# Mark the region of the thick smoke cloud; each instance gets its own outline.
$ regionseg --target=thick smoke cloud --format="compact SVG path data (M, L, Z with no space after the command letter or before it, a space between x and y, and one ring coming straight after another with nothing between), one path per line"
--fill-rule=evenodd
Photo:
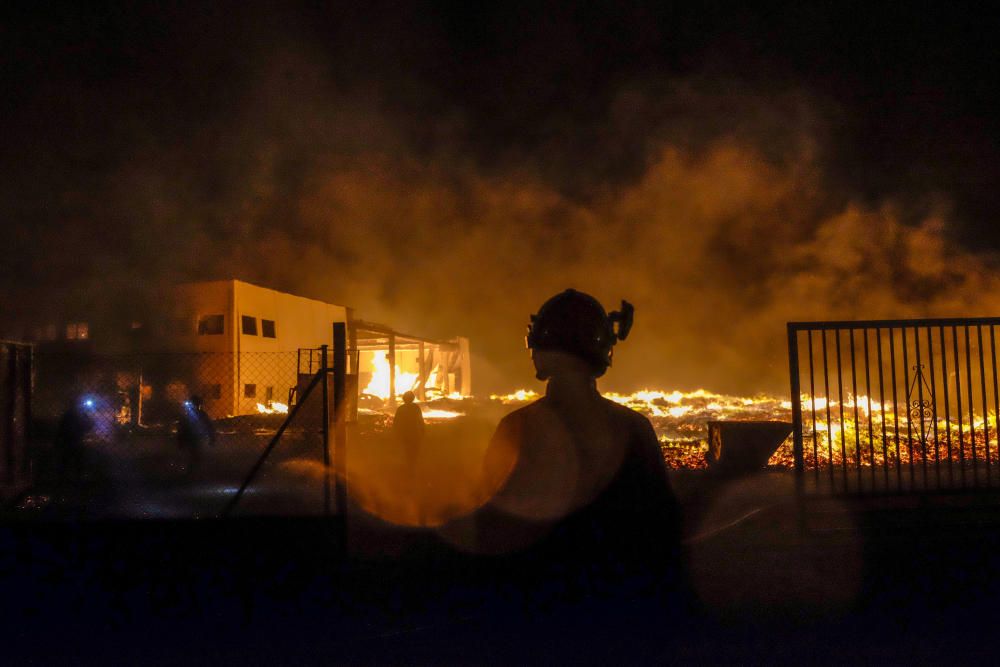
M382 317L416 329L469 334L479 352L509 382L530 378L526 357L519 345L528 315L550 294L571 285L592 292L613 308L622 297L636 304L638 317L634 336L621 346L608 386L700 386L739 391L780 390L785 376L784 323L789 320L863 318L983 314L991 309L996 282L985 260L959 248L947 240L945 219L931 211L919 224L906 224L888 203L875 210L850 203L823 215L825 194L807 155L777 168L751 146L721 141L692 156L665 145L637 183L610 191L591 203L579 203L532 179L467 174L456 184L431 168L406 170L381 162L317 177L318 186L301 201L302 221L350 260L314 257L321 265L303 284L311 291L334 289L345 295L364 295ZM261 264L274 255L274 245L259 246Z
M167 283L178 280L235 277L356 307L361 316L430 335L467 334L472 340L478 393L533 383L522 341L528 317L549 295L570 286L594 293L611 309L624 297L637 305L635 333L619 349L605 388L709 388L725 391L784 391L786 384L784 323L790 320L991 314L998 287L991 258L964 249L951 241L947 198L936 192L915 193L912 199L856 197L833 179L825 161L835 136L829 129L837 107L798 89L772 90L706 76L624 82L612 96L599 122L550 128L550 139L483 155L472 119L424 89L407 93L422 109L400 108L392 88L384 84L339 84L311 52L285 48L249 69L225 105L198 121L169 129L135 119L114 130L114 144L124 148L91 180L74 175L52 181L52 197L18 228L23 245L9 254L6 287L47 276L50 283L77 279L99 294L110 284Z

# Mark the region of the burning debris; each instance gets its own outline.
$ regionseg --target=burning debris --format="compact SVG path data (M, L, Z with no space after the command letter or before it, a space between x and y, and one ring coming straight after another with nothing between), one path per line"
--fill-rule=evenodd
M406 391L411 391L422 401L450 396L457 398L471 395L471 363L468 338L458 337L448 340L439 340L400 332L385 325L357 320L351 322L352 349L357 351L352 355L352 365L362 387L361 395L386 401L392 406Z
M280 402L271 402L267 405L260 403L255 404L258 414L287 414L289 410L288 405Z
M845 395L843 401L803 394L801 398L807 469L829 464L874 467L936 461L980 461L1000 465L997 435L997 414L991 410L986 417L978 416L971 422L960 423L957 417L936 420L936 424L912 415L905 402L897 408L891 400L881 403L866 395ZM629 394L606 393L605 397L639 412L651 421L663 448L665 459L671 468L702 468L707 466L708 440L708 423L712 421L792 421L792 405L790 400L768 395L744 396L720 394L702 389L689 392L646 389ZM517 406L538 399L535 391L521 389L507 394L490 396L491 400L510 406ZM770 459L770 465L787 468L795 466L790 435ZM839 419L841 407L847 415L859 411L858 428L852 419Z
M388 400L390 396L390 384L393 371L388 360L388 353L384 351L373 352L371 379L361 393ZM394 367L395 375L395 384L394 388L396 396L413 389L418 380L419 374L402 372L398 364ZM428 381L429 385L436 377L437 369L431 372Z
M708 422L725 420L748 421L789 420L791 416L791 401L764 394L750 397L720 394L701 389L688 392L644 389L631 394L605 393L606 398L641 413L650 420L659 438L666 462L672 468L702 468L707 466L705 456L708 451ZM518 405L537 399L539 394L530 390L521 389L505 395L492 395L491 399L507 405ZM790 439L787 444L787 459L775 460L783 455L784 445L771 461L780 465L792 466Z

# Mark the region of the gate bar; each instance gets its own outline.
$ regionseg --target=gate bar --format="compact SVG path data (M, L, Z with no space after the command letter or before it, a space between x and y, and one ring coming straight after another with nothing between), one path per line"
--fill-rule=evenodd
M874 442L874 436L873 419L871 405L871 381L869 351L868 331L863 329L864 339L864 344L863 348L864 354L867 407L868 419L868 433L872 488L874 491L876 474Z
M878 366L879 392L879 397L881 417L882 451L885 482L885 488L889 489L889 472L888 459L889 461L886 425L883 360L881 336L881 329L876 327L876 341Z
M838 408L840 424L840 434L842 461L841 462L842 475L844 486L844 491L848 491L848 478L845 428L843 391L842 366L840 336L840 329L834 331L835 337L837 364L838 398Z
M951 326L956 378L956 392L958 428L960 475L963 489L966 485L966 480L964 442L963 420L961 394L961 376L958 345L958 334L956 326Z
M857 473L858 489L861 490L862 478L862 451L860 441L859 419L858 414L857 381L855 345L855 340L854 331L850 329L850 345L852 392L852 397L854 417L854 426L856 446L855 452L857 460Z
M915 479L913 455L912 430L912 419L910 401L910 388L907 379L907 374L910 367L909 363L906 331L906 327L900 327L903 359L903 389L905 393L907 445L906 449L908 454L908 464L910 476L910 490L912 491L915 487ZM899 406L895 406L897 413Z
M814 370L814 359L812 339L812 331L807 331L807 340L809 348L810 391L812 420L812 435L815 477L817 484L819 480L819 468L816 420L815 383Z
M935 469L936 473L936 488L941 489L940 446L939 431L937 415L937 392L934 363L934 353L932 332L930 327L926 327L926 334L927 346L928 352L930 384L932 399L932 425L934 436Z
M965 341L966 371L967 382L969 418L969 426L971 441L973 464L973 480L974 484L978 484L978 454L976 444L976 430L974 420L974 400L972 378L972 368L970 352L970 337L969 326L964 327Z
M799 509L799 524L800 530L804 530L804 509L803 505L804 493L804 465L803 442L801 430L802 423L801 404L801 396L799 376L798 332L789 325L787 330L789 357L789 368L791 380L790 387L792 410L793 432L793 449L796 478L796 489L797 505Z
M983 357L983 344L982 329L981 325L976 325L980 367L981 392L984 422L983 426L985 450L986 476L987 487L992 487L992 482L989 439L988 410L985 370L985 361Z
M994 415L994 432L997 436L998 440L998 455L1000 455L1000 387L998 387L995 335L993 325L990 325L990 345L993 376L994 406L995 410Z
M895 356L895 349L893 332L893 328L889 327L889 334L890 356L890 368L892 384L892 394L894 425L894 445L896 458L895 463L897 489L902 489L902 474L900 450L898 395L897 390L897 378Z
M831 491L834 489L834 464L832 438L832 423L830 401L828 364L827 337L825 331L822 332L823 352L824 382L824 386L826 401L826 414L828 454Z
M942 369L942 384L944 391L945 423L946 423L946 437L949 466L949 485L954 485L954 465L951 433L950 404L949 388L947 366L947 349L945 341L945 327L939 329L940 334Z
M919 329L914 328L915 360L916 365L915 382L917 386L917 409L919 410L920 422L920 448L922 459L922 464L921 466L923 477L922 481L924 489L928 489L927 450L927 430L925 424L925 415L923 389L924 378L923 377L923 367L920 343Z

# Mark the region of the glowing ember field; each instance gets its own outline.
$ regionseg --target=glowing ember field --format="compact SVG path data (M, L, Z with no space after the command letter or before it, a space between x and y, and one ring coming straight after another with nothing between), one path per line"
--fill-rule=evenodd
M846 396L842 402L802 395L804 461L806 469L834 466L878 468L949 462L957 466L983 464L1000 465L1000 447L996 438L1000 427L995 412L990 411L986 417L975 415L971 422L952 413L949 421L911 410L904 403L897 413L892 402L879 403L866 396ZM668 465L673 468L702 468L706 466L708 422L720 420L741 421L792 421L791 401L773 396L732 396L700 389L692 392L645 390L626 395L606 392L607 398L642 413L650 420L659 438ZM482 402L473 398L443 397L423 405L427 420L455 418L480 412ZM537 399L540 395L530 390L519 390L508 394L490 396L490 402L504 412ZM793 441L790 435L769 461L771 466L790 468L794 466Z
M626 395L606 392L605 397L637 411L649 418L660 440L667 463L673 468L701 468L706 466L708 422L715 420L791 420L790 401L771 396L744 397L719 394L700 389L693 392L645 390ZM479 417L498 421L503 414L539 398L538 392L523 389L507 394L493 394L488 401L474 397L463 397L454 394L445 396L428 391L428 400L420 404L426 421L432 423L466 417ZM372 415L392 413L383 397L363 392L359 412ZM775 465L792 466L792 447L790 438L770 462Z
M626 395L613 393L603 394L608 398L643 414L650 419L659 437L668 465L678 468L704 468L707 448L707 422L715 420L791 420L791 405L789 401L766 395L747 397L718 394L700 389L692 392L645 390ZM421 405L425 420L431 422L489 413L493 415L508 411L538 398L539 394L532 390L521 389L508 394L490 396L490 405L485 411L481 400L453 393L445 394L439 387L438 368L431 371L423 388L427 399ZM362 393L362 411L368 413L390 413L388 408L390 365L385 353L378 353L372 359L371 378ZM415 391L419 388L417 374L403 372L396 365L395 384L397 397L407 390ZM792 465L792 448L789 439L771 462L779 465Z
M767 395L747 397L718 394L701 389L692 392L651 390L647 389L630 394L605 393L604 397L642 413L650 420L659 438L668 465L673 468L702 468L706 466L705 455L707 451L708 422L716 420L791 420L791 406L790 401ZM490 396L504 404L517 405L539 398L535 392L520 390L511 394ZM771 464L793 466L791 439L789 438L772 460Z
M996 439L1000 426L995 411L963 416L957 404L950 414L946 408L944 420L925 405L904 403L880 402L866 395L855 396L845 392L840 401L801 394L805 467L810 469L830 467L881 468L948 462L955 465L1000 464L1000 448ZM670 468L706 468L708 421L792 421L792 404L789 400L770 395L740 396L720 394L702 389L687 392L644 389L630 394L605 393L604 397L644 414L654 426ZM523 389L507 394L491 395L489 401L447 392L438 383L438 368L433 369L421 386L416 374L401 372L397 365L395 377L397 400L406 391L422 391L426 399L420 402L425 420L431 424L466 417L496 420L506 412L539 398L538 392ZM387 416L393 412L389 403L390 367L385 354L374 355L370 380L361 393L360 413ZM772 466L790 468L794 465L792 436L784 441L769 461ZM257 404L258 413L287 413L288 407L282 403Z

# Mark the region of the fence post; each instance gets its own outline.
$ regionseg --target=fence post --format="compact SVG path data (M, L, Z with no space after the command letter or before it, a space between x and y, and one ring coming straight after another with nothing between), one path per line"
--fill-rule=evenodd
M28 346L26 350L26 362L22 371L22 393L24 425L23 430L24 443L21 475L23 479L30 482L33 472L31 468L33 456L33 427L32 423L33 415L32 407L34 383L34 346Z
M805 528L804 491L804 462L802 428L801 397L798 343L798 331L790 322L787 326L790 384L793 430L793 447L795 474L795 485L799 527L802 532Z
M329 402L328 350L328 346L324 344L321 348L322 397L322 437L324 472L324 516L330 516L330 463L329 440L330 423Z
M388 343L389 379L389 391L388 404L391 409L396 408L396 342L394 333L390 333Z
M8 483L13 483L15 479L16 466L15 457L15 446L16 430L15 426L18 388L17 365L17 347L10 344L7 348L6 380L4 384L7 390L4 420L4 456L5 478Z
M346 326L343 322L333 323L333 340L334 344L333 357L334 417L335 430L334 449L334 467L337 474L335 478L336 502L339 515L339 538L341 546L346 553L347 543L347 487L346 446L346 410L347 404L345 392L346 383L347 345Z

